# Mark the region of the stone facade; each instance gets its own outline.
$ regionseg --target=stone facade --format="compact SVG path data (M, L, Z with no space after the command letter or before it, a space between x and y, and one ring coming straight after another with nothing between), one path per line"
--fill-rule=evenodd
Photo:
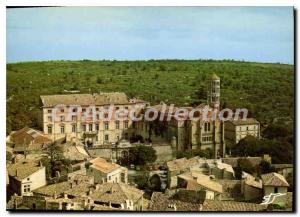
M225 124L225 138L227 142L232 144L236 144L242 139L249 135L253 136L257 138L260 138L260 123L253 118L249 118L245 120L230 121L226 121Z

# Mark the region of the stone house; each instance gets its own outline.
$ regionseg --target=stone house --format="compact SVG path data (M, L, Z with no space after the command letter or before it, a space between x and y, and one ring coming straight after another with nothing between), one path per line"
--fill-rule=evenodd
M217 199L221 199L221 195L223 191L222 185L213 180L210 176L207 176L198 172L197 172L191 171L193 172L189 172L179 175L178 178L178 187L181 188L186 188L187 190L200 191L205 192L204 197L204 199L210 199L212 200Z
M287 190L289 186L289 185L285 178L281 175L277 173L273 172L271 173L261 175L263 187L263 193L264 197L269 196L271 195L271 200L273 204L278 204L284 206L286 205L287 201ZM273 197L272 196L271 194L280 194L280 195Z
M34 129L27 127L25 127L17 131L12 132L9 136L7 142L11 147L15 153L25 153L33 151L40 151L44 148L45 148L50 144L52 143L52 140L45 135L44 134L44 133Z
M94 178L94 182L96 183L100 183L100 184L108 182L109 183L118 183L122 182L123 183L127 183L128 181L128 169L117 164L108 162L104 159L99 157L89 161L91 165L90 164L87 170L87 175L89 176L93 176Z
M13 193L17 193L15 194L22 195L31 194L32 191L46 185L46 172L45 167L40 163L42 162L37 162L30 160L25 159L17 162L13 161L13 163L12 163L7 166L7 170L9 178L9 190Z

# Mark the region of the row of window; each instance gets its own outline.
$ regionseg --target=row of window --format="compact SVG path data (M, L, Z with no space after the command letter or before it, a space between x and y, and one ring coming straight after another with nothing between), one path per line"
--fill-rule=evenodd
M89 124L87 125L83 124L82 127L82 131L85 132L89 131L93 131L93 124ZM52 134L53 130L53 126L52 125L48 125L48 134ZM61 134L64 134L65 132L65 126L61 124L60 129ZM74 124L72 126L72 133L75 133L77 130L77 126L78 125ZM115 123L115 129L120 129L120 123L121 122L117 121ZM110 123L106 122L104 124L104 130L109 130L109 124ZM124 128L127 129L128 129L128 125L129 125L128 121L125 121L124 124ZM95 131L99 131L99 124L95 124ZM135 123L133 121L133 127L135 127ZM88 126L88 131L87 129Z
M212 140L212 136L204 136L203 138L202 136L202 141L205 142L211 142Z
M255 130L258 128L255 124L253 127L254 131ZM248 127L247 125L246 129L247 131L252 129L250 128L252 127ZM239 127L239 131L242 131L243 128L241 127ZM245 128L244 129L245 131Z
M74 113L78 112L78 109L77 108L73 108L72 111ZM66 112L65 111L64 107L63 109L62 107L59 111L62 113ZM85 112L88 110L85 108L81 108L82 113L83 112ZM53 110L52 109L48 109L47 112L48 113L52 113ZM119 110L120 108L121 107L117 106L113 108L115 108L115 110ZM107 110L109 109L109 106L105 106L104 109ZM98 107L94 109L97 110L95 111L99 111L101 109ZM124 109L127 110L130 108L127 106L125 106ZM93 109L91 108L90 107L89 112L93 112Z

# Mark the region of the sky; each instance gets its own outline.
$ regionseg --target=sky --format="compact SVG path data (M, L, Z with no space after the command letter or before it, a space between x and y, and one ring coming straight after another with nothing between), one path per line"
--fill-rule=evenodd
M26 61L61 60L80 60L84 59L97 60L107 59L112 60L138 60L161 59L230 59L261 62L276 62L293 64L294 58L293 7L287 7L53 7L51 8L25 8L7 9L6 33L7 47L6 51L8 63Z

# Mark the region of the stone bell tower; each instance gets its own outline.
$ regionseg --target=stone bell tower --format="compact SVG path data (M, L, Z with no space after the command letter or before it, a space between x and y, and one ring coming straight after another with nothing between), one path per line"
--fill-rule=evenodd
M215 109L219 109L220 107L220 78L215 74L213 74L210 79L209 82L208 99L208 103L211 107Z

